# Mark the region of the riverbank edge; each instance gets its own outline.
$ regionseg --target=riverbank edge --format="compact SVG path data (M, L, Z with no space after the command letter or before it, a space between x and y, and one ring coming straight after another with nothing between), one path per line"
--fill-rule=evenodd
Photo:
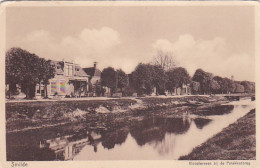
M220 132L199 146L193 149L191 153L187 155L179 157L179 160L256 160L256 126L255 109L253 109L244 116L239 119L234 123L225 128Z
M7 133L18 132L35 129L45 128L72 123L84 121L85 117L93 117L93 115L105 116L109 115L113 115L113 117L124 116L135 114L147 113L147 112L171 108L183 108L206 108L221 104L228 102L226 98L219 96L177 96L175 97L153 97L131 98L118 99L96 100L65 101L58 101L36 102L20 102L6 103L6 120L7 118L6 127ZM55 114L59 112L59 108L49 109L53 106L57 106L60 104L71 106L67 104L71 104L74 108L69 107L70 111L64 111L65 107L60 107L63 111L61 119L54 119ZM42 118L45 113L38 111L43 111L47 109L52 116L46 119ZM26 126L21 126L25 123L26 121ZM24 110L21 113L20 109ZM27 106L29 109L26 111ZM15 115L11 114L15 112Z

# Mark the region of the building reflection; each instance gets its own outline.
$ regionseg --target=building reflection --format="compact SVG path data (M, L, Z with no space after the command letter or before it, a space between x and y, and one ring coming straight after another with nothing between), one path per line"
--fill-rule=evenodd
M93 132L85 132L87 133L82 132L84 133L80 133L73 135L69 135L55 138L41 141L39 146L41 150L42 149L48 148L52 150L50 151L53 151L55 155L55 159L53 160L73 160L74 156L81 151L84 146L89 145L93 145L94 147L94 151L97 150L96 147L94 140L95 141L99 140L101 137L102 136Z

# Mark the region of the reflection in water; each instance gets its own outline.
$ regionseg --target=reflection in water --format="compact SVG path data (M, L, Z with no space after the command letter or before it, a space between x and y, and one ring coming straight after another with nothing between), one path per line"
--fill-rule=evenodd
M103 136L104 138L102 140L102 146L105 148L109 149L113 149L115 146L116 145L120 145L124 142L125 142L126 139L129 132L129 129L127 128L122 128L124 129L114 130L116 131L106 132Z
M196 118L193 120L197 127L197 128L202 129L202 128L207 125L212 121L209 119L200 118Z
M86 135L86 133L84 137L81 133L80 135L69 136L65 136L47 140L41 141L40 142L40 148L48 148L52 150L55 154L55 159L62 160L68 160L73 159L74 155L80 152L81 149L87 144L89 144L89 139Z
M150 142L155 141L161 141L164 139L166 132L178 134L182 134L186 132L189 129L191 120L190 120L183 118L167 118L157 117L153 117L151 118L147 118L140 122L134 124L134 126L130 128L130 132L132 137L134 137L138 145L142 146L143 145Z
M250 102L246 100L242 100L241 105L235 101L234 108L230 113L222 115L213 115L205 117L194 116L190 117L188 113L179 118L155 116L148 116L142 117L142 120L134 120L130 122L130 124L117 128L95 132L85 128L62 135L49 136L48 132L32 132L17 134L7 135L7 149L7 156L8 160L89 160L130 159L177 159L181 156L189 153L195 147L204 142L215 134L219 132L225 127L234 122L239 118L246 114L254 105Z

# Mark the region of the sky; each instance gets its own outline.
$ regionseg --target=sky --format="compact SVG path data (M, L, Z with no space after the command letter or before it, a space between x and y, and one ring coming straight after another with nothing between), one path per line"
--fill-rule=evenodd
M135 68L139 62L147 63L152 62L158 50L172 53L177 66L181 66L186 68L192 77L196 69L201 68L204 70L223 77L229 77L234 76L235 80L245 80L254 81L255 64L254 45L254 8L251 6L105 6L59 7L8 7L6 15L6 46L7 50L13 47L19 47L46 59L73 61L83 67L92 67L94 61L98 61L98 66L101 70L106 67L110 66L123 69L127 73L131 73Z

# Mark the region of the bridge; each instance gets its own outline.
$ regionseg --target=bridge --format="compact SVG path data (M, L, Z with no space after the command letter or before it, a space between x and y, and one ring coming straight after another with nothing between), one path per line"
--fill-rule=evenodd
M253 102L255 99L255 94L253 93L233 93L229 94L219 94L215 96L223 96L227 98L229 100L238 100L236 101L240 100L240 98L246 97L250 97Z

